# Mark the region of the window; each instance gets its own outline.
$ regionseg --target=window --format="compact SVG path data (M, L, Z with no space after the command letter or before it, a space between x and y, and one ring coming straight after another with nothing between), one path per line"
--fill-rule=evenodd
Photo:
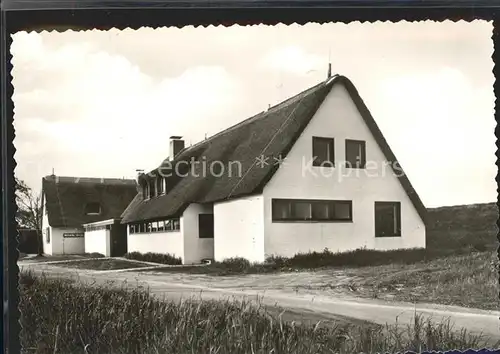
M366 145L364 141L352 140L346 140L346 146L345 144L346 154L346 167L353 168L365 168L366 162Z
M284 220L292 218L291 207L292 204L290 200L278 199L276 199L272 201L272 216L273 220Z
M178 219L173 219L172 222L173 230L176 231L180 230L180 220Z
M150 199L149 198L149 184L148 182L144 182L143 187L143 196L144 200Z
M401 213L400 202L375 202L375 237L392 237L401 236Z
M92 203L87 203L85 207L85 214L88 215L99 215L101 211L100 204L96 202L90 202Z
M165 193L165 178L160 176L156 179L157 191L157 195L161 195Z
M321 166L334 167L334 139L332 138L313 137L313 166Z
M48 226L46 229L46 243L50 243L50 229Z
M329 222L334 221L352 222L352 201L318 200L303 200L281 199L272 199L272 217L273 221L307 221L318 222L325 221Z
M139 223L130 225L130 233L152 233L170 231L176 231L180 230L180 219L170 219L168 220L164 220L151 222Z
M199 238L214 238L214 218L213 214L199 214Z
M131 224L129 226L129 232L130 234L134 234L135 232L135 225Z
M155 196L156 189L154 181L148 181L149 191L149 196L150 198L154 198Z

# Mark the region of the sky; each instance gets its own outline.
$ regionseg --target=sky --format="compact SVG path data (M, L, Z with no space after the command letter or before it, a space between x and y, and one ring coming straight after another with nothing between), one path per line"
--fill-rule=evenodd
M494 111L492 22L397 22L261 26L154 28L101 31L23 32L13 34L12 54L13 72L16 176L36 190L40 190L42 177L53 173L62 176L136 178L136 169L153 170L169 153L169 136L182 135L188 146L214 134L326 79L328 62L332 64L332 72L347 76L354 83L416 190L427 207L496 201L495 128Z

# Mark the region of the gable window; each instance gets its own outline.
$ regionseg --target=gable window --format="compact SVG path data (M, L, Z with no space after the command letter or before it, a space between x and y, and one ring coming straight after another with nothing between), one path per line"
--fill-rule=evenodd
M319 166L334 167L334 138L313 137L313 166Z
M47 227L46 230L46 243L50 243L50 227Z
M394 237L401 236L401 211L400 202L375 202L375 237Z
M95 202L90 202L92 203L87 203L85 207L85 214L88 215L99 215L101 212L101 208L99 203Z
M272 221L304 221L319 222L324 221L329 222L333 221L342 222L352 222L352 201L322 200L304 200L282 199L272 199Z
M346 156L346 167L351 168L365 168L366 162L366 145L365 141L355 140L346 140L345 144Z

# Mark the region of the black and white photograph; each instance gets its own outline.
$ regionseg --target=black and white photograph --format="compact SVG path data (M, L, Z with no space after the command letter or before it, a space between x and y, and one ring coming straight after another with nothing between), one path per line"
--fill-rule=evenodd
M24 353L80 353L84 354L157 353L243 354L252 353L388 353L500 348L497 182L492 21L365 22L156 28L19 32L12 34L15 169L18 234L21 343Z

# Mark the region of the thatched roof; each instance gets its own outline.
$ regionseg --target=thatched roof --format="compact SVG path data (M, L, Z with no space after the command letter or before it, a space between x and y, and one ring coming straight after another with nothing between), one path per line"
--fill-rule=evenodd
M119 217L132 200L137 193L136 181L128 179L111 179L68 177L62 177L50 175L42 178L42 192L47 208L49 225L53 227L80 227L84 224ZM99 203L101 208L101 213L98 215L86 215L85 208L88 203L95 203Z
M259 114L229 128L199 143L181 151L174 161L165 160L160 167L141 177L144 181L157 175L162 166L161 175L165 175L165 166L169 172L177 166L187 166L186 162L193 158L199 161L206 161L208 167L212 161L222 161L227 171L229 161L238 161L242 167L242 175L224 173L222 177L213 176L209 173L203 176L201 163L195 164L194 173L189 173L184 177L176 177L174 172L171 177L167 177L167 194L144 201L139 193L122 215L122 223L126 223L180 216L185 208L191 203L208 203L262 193L264 187L279 167L272 163L262 168L255 166L256 158L264 154L273 162L273 157L285 157L292 147L334 85L344 85L351 96L361 114L389 162L397 162L395 157L351 81L342 76L336 76L332 79L321 83ZM404 174L398 178L424 220L425 207Z

